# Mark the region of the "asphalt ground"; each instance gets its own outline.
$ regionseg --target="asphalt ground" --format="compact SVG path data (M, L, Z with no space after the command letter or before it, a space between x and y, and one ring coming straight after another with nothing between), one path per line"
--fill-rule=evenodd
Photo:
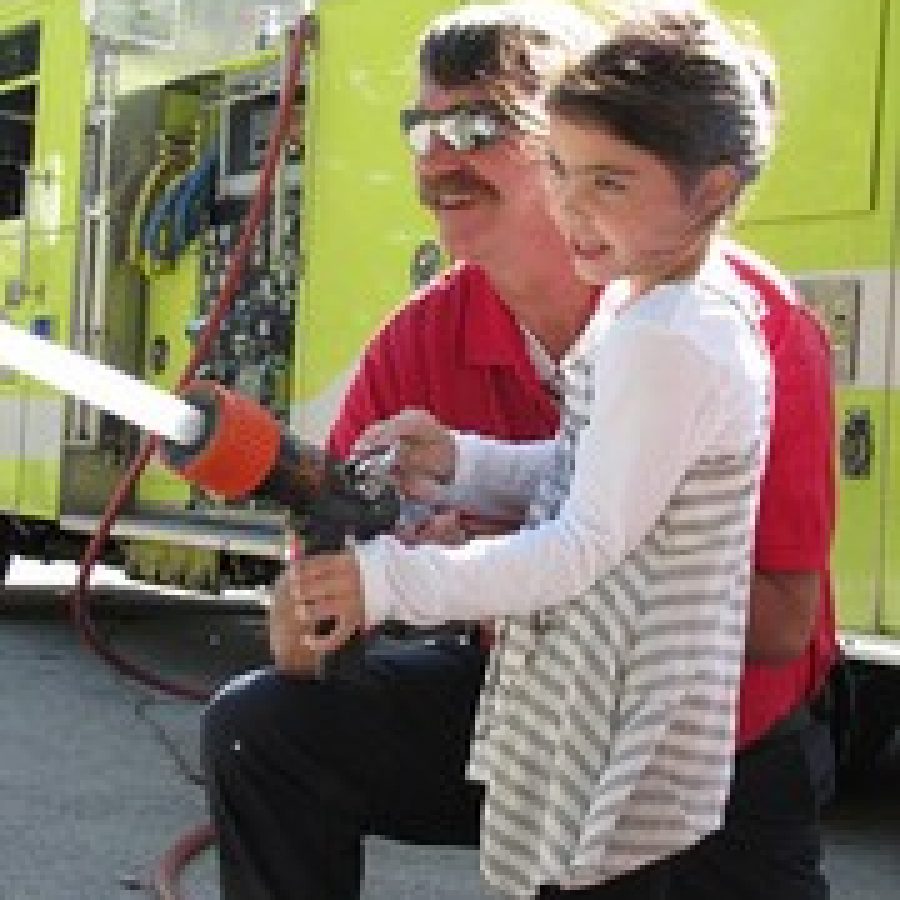
M123 678L91 654L57 611L59 591L50 586L73 582L73 569L18 562L0 602L0 772L0 900L121 900L153 896L146 886L153 864L177 836L206 817L198 762L199 706L157 695ZM255 604L252 595L226 595L223 602L118 586L116 575L108 574L100 594L100 628L114 648L170 677L210 686L265 659L265 648L259 617L246 611ZM825 840L827 869L836 900L886 900L900 897L900 751L841 794L828 815ZM373 840L367 848L366 900L479 900L484 897L473 851L456 848L419 848ZM188 900L216 899L214 860L209 853L189 869L182 886Z

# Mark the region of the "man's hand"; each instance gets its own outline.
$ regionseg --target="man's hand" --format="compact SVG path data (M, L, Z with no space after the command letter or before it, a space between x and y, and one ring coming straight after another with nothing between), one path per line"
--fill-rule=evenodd
M424 544L436 544L448 546L460 545L466 542L468 536L462 524L462 518L458 510L435 511L436 512L415 521L402 523L396 529L395 536L402 542L408 546L412 546Z
M395 532L396 537L409 546L423 544L460 545L473 538L495 536L514 532L521 529L523 522L520 517L486 517L456 509L437 510L413 522L401 524Z
M352 553L344 552L339 554L304 557L291 563L273 588L269 614L270 647L276 668L286 672L312 674L317 669L320 658L338 649L364 627L364 602L361 578L357 562Z

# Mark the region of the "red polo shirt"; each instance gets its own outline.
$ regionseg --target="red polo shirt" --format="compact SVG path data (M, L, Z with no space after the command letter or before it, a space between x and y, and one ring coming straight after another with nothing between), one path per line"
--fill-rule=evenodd
M558 426L558 410L538 379L518 324L477 267L461 263L424 288L395 313L366 348L331 434L330 448L343 456L367 426L409 407L428 409L449 427L505 439L530 440L551 437Z
M741 687L738 726L738 748L757 739L801 701L814 695L821 687L838 654L829 561L835 516L835 459L832 362L829 338L813 313L797 299L783 278L747 252L737 247L731 261L741 278L757 290L764 304L763 331L772 357L774 385L769 455L761 489L755 548L755 568L768 571L793 571L816 570L820 573L820 606L811 642L805 654L792 662L777 665L746 664Z
M735 247L734 265L741 277L759 292L767 309L762 325L773 359L775 392L769 462L763 481L756 544L756 566L761 569L793 571L815 569L822 572L822 605L808 653L794 662L777 666L747 665L744 675L739 708L738 747L753 741L801 701L818 690L836 654L828 561L834 515L833 426L830 355L827 338L812 315L794 299L788 287L759 261ZM546 390L540 385L519 326L478 268L461 263L419 293L387 322L365 351L331 434L331 451L344 455L367 426L411 406L430 410L448 426L502 438L526 440L553 436L558 424L558 411Z

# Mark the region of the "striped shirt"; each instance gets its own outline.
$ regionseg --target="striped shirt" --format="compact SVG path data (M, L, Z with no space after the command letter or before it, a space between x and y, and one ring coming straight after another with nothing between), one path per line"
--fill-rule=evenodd
M473 740L470 774L486 783L481 865L488 882L510 896L532 897L542 884L592 886L684 849L719 826L730 780L754 521L768 418L768 363L754 327L755 299L715 251L694 280L656 288L609 320L607 304L563 363L564 419L556 441L520 446L460 436L456 499L495 510L529 499L533 528L458 548L404 548L389 537L358 548L369 618L376 621L389 616L427 624L447 618L500 616L501 632L491 660Z

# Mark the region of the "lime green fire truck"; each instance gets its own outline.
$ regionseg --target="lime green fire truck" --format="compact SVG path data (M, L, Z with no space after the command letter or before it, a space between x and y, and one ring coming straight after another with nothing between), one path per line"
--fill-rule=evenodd
M307 56L273 195L233 309L202 373L252 396L306 438L321 440L363 343L390 309L442 265L433 225L417 204L397 114L416 84L414 41L429 18L458 4L447 0L6 0L0 6L0 315L25 329L169 388L174 386L219 289L241 221L252 200L284 73L286 26L301 14L315 17L318 37ZM786 270L831 327L839 395L840 518L834 560L840 628L859 703L854 719L871 746L882 743L896 723L900 694L900 206L900 0L720 0L724 12L755 20L781 67L785 119L775 161L740 219L738 237ZM131 427L0 368L0 565L14 555L76 558L136 447ZM201 589L256 583L282 552L284 522L278 509L210 501L157 465L150 467L116 526L109 553L130 574L145 581Z

